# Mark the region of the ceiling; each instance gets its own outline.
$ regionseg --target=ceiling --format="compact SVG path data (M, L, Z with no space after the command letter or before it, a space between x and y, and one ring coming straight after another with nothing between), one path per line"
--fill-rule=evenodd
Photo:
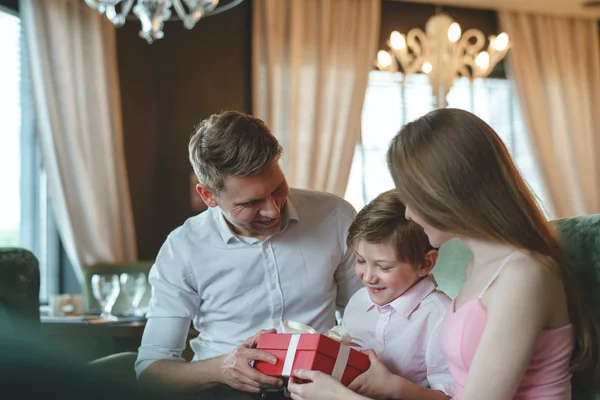
M587 17L595 19L600 19L600 4L592 8L584 8L583 3L588 0L432 0L428 1L418 0L401 0L420 3L432 3L441 5L488 9L507 9L534 12L538 13L568 15L573 16Z

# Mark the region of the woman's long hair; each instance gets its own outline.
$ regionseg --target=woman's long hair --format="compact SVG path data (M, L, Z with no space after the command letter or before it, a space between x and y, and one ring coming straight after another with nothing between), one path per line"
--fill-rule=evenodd
M402 201L429 224L441 230L469 237L476 237L511 245L551 258L554 262L548 263L549 267L557 270L565 289L570 321L573 325L576 343L571 365L578 378L589 388L598 387L600 366L598 343L599 321L582 300L580 285L557 236L538 207L532 194L513 162L503 142L490 126L471 113L456 109L438 109L404 126L394 138L388 152L388 165Z

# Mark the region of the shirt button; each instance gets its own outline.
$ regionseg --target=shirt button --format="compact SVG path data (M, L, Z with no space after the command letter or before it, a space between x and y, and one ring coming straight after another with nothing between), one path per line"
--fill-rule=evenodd
M275 290L276 288L276 284L272 283L270 287L272 289L270 290Z

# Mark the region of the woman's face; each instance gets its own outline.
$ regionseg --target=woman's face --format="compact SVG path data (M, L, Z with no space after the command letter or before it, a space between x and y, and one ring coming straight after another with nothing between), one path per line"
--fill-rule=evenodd
M426 223L422 217L414 213L410 207L406 205L405 218L408 220L410 220L421 226L428 237L430 243L434 248L438 248L445 243L456 236L450 233L442 231Z

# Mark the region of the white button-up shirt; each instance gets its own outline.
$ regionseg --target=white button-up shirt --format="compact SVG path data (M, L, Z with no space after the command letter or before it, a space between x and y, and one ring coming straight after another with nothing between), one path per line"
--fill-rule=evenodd
M262 329L281 328L282 321L288 319L310 325L320 332L335 325L335 311L344 309L350 297L362 286L354 271L354 254L346 245L347 231L355 216L355 211L349 203L335 196L319 192L292 189L282 214L282 231L263 240L240 236L232 233L219 208L212 208L201 214L191 218L170 234L160 250L149 276L152 292L147 322L135 367L138 376L153 362L160 359L182 360L181 354L186 345L186 340L191 320L200 335L189 343L195 353L194 361L208 359L229 353L246 339Z
M393 301L383 306L376 305L371 301L366 288L359 290L351 299L345 311L342 325L346 327L352 336L358 339L362 349L373 349L380 359L391 372L422 386L441 391L452 397L454 382L440 348L439 335L440 324L451 303L450 299L442 292L436 290L437 284L430 274Z

